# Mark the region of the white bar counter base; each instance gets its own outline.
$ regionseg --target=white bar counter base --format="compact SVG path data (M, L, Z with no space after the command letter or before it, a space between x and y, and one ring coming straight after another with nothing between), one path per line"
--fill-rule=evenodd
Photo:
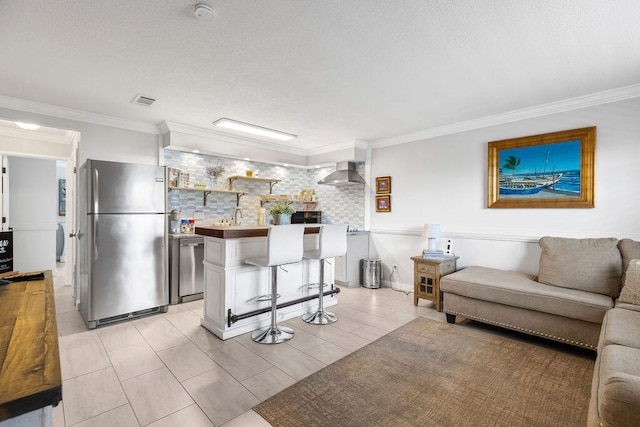
M268 326L270 322L270 312L240 320L228 326L228 310L237 315L270 306L270 301L258 301L258 297L270 293L269 278L269 269L245 264L245 259L266 256L266 243L269 225L263 226L196 227L195 233L205 236L204 278L205 283L202 325L221 339L227 339ZM318 293L317 288L308 289L309 284L318 283L320 263L316 260L303 260L298 263L285 265L278 269L278 304L290 301ZM278 322L316 311L318 303L315 299L277 310ZM320 225L309 225L305 227L304 242L304 250L318 249L318 236ZM334 260L330 259L325 264L325 283L330 284L334 282ZM335 295L323 297L325 307L338 304ZM305 225L282 225L286 227Z

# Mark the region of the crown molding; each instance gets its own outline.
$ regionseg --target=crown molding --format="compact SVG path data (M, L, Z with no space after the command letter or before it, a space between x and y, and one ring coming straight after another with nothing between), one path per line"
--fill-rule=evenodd
M371 148L378 148L396 145L479 129L542 116L560 113L604 104L640 97L640 84L632 85L582 96L567 99L537 106L516 110L509 112L436 127L402 136L381 139L368 142Z
M0 95L0 107L21 111L88 123L131 130L141 132L155 134L159 134L158 126L153 124L120 118L58 106L14 98L4 96Z
M357 139L352 142L354 143L349 143L329 145L315 149L308 150L308 156L312 156L331 153L333 152L355 148L366 150L369 148L369 143L364 140L359 140Z

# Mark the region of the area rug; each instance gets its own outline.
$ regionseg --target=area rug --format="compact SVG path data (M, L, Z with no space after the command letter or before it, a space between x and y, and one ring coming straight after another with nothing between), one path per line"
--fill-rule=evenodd
M374 342L309 376L261 403L253 409L273 426L585 426L586 422L595 355L576 349L551 345L477 327L439 322L423 318L417 318Z

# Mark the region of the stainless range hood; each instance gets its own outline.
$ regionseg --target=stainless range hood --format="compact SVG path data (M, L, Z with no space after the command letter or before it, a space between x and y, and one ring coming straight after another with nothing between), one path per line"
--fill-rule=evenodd
M364 179L360 176L356 170L356 166L354 162L340 162L336 164L336 171L319 181L318 184L323 185L329 185L338 186L359 184L363 184L365 183Z

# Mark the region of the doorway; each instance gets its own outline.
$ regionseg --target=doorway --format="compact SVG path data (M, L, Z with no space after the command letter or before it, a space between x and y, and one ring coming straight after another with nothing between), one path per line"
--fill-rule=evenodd
M75 176L74 172L80 135L77 131L45 127L34 130L19 129L15 122L0 119L0 156L2 160L2 196L0 200L0 211L2 215L2 231L14 230L14 269L26 271L50 269L56 274L56 259L58 255L58 224L65 223L66 232L62 237L65 257L64 274L67 286L73 286L75 255L75 240L70 237L75 226Z

